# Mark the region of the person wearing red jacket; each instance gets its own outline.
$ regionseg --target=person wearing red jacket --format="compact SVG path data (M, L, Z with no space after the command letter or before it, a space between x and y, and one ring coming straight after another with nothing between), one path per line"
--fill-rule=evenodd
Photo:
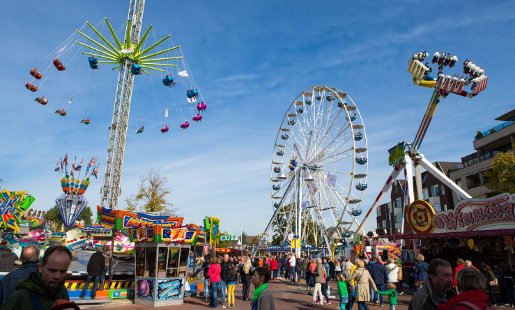
M464 262L465 262L462 258L458 258L456 262L457 264L458 265L454 268L453 279L453 287L456 288L457 286L457 280L456 282L457 275L461 269L465 268L465 266Z
M208 278L209 276L210 288L210 302L209 306L212 307L218 307L218 289L220 288L221 280L221 275L220 277L221 270L221 266L216 258L215 257L211 259L211 264L207 273Z
M487 293L485 292L486 288L486 279L476 268L465 267L460 270L457 275L457 287L459 294L452 298L445 304L438 305L438 310L459 310L482 309L486 309L489 304L489 299Z
M278 276L279 263L278 262L275 255L269 261L270 269L272 273L272 280L276 279Z

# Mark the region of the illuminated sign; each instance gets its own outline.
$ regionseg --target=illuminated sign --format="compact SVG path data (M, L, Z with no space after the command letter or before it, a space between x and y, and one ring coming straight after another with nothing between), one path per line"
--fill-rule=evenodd
M405 142L399 142L397 145L392 148L388 150L389 154L388 161L389 165L394 167L405 162L405 146L406 148Z

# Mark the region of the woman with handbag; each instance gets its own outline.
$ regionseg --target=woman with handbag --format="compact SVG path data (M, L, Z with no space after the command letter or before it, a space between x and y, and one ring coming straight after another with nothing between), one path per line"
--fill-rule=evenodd
M369 272L365 268L364 262L358 259L356 262L357 267L352 276L352 277L356 282L356 301L358 304L358 310L369 310L367 302L371 300L370 291L370 287L372 287L374 292L378 290Z

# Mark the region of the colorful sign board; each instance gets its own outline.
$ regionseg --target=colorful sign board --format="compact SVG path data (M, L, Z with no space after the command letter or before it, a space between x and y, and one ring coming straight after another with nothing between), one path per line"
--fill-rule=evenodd
M157 279L157 300L175 300L173 299L182 300L184 297L184 292L183 288L184 284L184 278L173 278L171 279Z
M239 239L237 235L221 235L220 237L220 241L234 241Z
M515 195L505 193L486 199L468 199L460 201L453 210L436 213L429 203L417 200L410 205L406 213L406 219L415 232L419 234L438 233L449 233L479 231L508 230L515 228Z
M19 231L19 224L24 211L28 210L35 199L33 196L26 194L26 192L21 192L6 190L0 190L0 229L10 229L16 233L20 232Z
M220 235L219 227L220 221L220 219L216 217L212 216L208 217L207 215L204 220L204 226L209 237L209 243L211 244L215 244L218 242Z
M153 215L141 212L133 212L125 210L117 210L104 208L100 206L97 206L97 211L99 222L109 228L119 229L130 228L151 227L156 224L165 224L170 225L174 228L182 227L183 217L173 217L166 215Z
M511 229L515 226L515 194L502 194L491 198L485 199L470 199L461 201L454 209L446 212L441 212L435 215L434 220L434 233L488 230Z

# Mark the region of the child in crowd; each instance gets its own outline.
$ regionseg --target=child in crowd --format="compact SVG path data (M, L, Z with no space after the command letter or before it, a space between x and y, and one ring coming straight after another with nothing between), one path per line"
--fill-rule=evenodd
M342 273L339 273L337 277L338 279L338 288L340 296L340 310L345 310L346 308L346 304L348 303L349 299L347 285L345 277Z
M388 289L385 291L378 291L378 294L387 296L389 301L390 306L390 310L395 310L395 306L397 305L397 292L395 283L389 283L388 285Z

